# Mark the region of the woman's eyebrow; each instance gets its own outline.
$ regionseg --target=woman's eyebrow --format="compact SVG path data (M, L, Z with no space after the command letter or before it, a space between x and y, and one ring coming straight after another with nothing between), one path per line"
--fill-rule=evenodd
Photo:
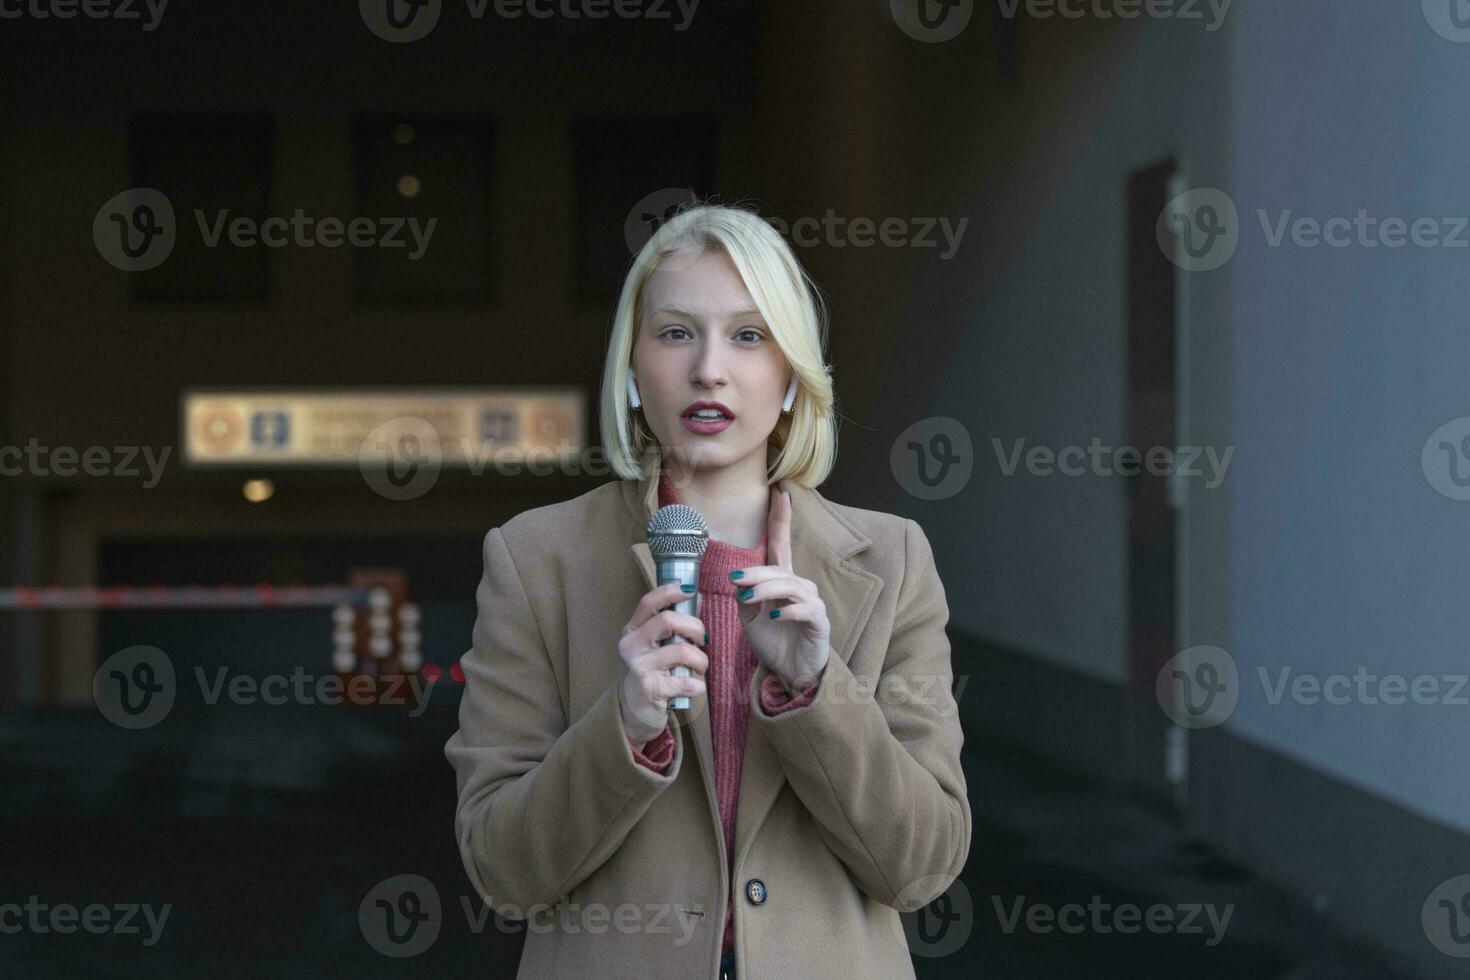
M705 319L698 314L675 307L664 306L652 310L649 315L669 314L693 320L701 320ZM732 319L736 319L754 316L761 317L760 311L755 309L745 309L731 312L728 316Z

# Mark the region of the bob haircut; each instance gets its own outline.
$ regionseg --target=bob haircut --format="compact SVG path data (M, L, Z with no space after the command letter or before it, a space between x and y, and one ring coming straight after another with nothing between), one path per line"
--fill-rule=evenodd
M617 305L605 365L599 409L602 447L615 472L622 480L656 476L663 452L641 413L629 405L627 381L647 280L669 256L687 249L723 251L732 261L796 378L797 390L791 413L780 416L768 439L768 484L787 478L812 489L824 482L835 464L837 433L835 396L830 367L823 361L828 329L828 310L819 290L796 259L785 239L759 214L739 207L690 202L659 226L639 252L625 278Z

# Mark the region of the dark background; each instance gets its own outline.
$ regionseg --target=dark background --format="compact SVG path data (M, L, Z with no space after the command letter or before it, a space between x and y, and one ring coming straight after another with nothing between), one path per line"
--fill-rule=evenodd
M1269 703L1256 673L1449 675L1464 671L1463 520L1453 439L1443 474L1437 428L1464 413L1466 253L1454 248L1272 245L1257 216L1470 214L1462 167L1470 142L1455 102L1470 80L1470 46L1447 37L1434 3L1237 0L1215 30L1199 19L1044 16L978 1L952 40L924 41L886 0L709 0L669 18L495 17L447 0L431 33L405 44L375 36L354 2L169 2L160 21L41 17L27 6L0 20L0 447L145 447L171 453L162 481L39 472L0 477L0 587L337 583L354 567L401 569L423 614L424 659L442 673L422 714L384 705L209 705L184 697L161 725L126 732L92 703L92 677L104 658L139 643L166 650L178 670L328 673L331 624L327 610L0 610L0 902L173 904L159 944L124 935L0 933L0 963L14 976L514 976L520 932L463 914L472 892L453 842L454 776L443 756L461 690L448 670L469 645L483 533L523 510L590 491L606 476L444 473L429 493L406 503L377 495L356 468L223 471L183 467L178 399L186 387L574 386L585 393L590 444L614 299L630 259L623 225L647 195L671 190L755 208L775 221L848 221L794 247L833 309L829 349L842 417L838 466L821 492L833 501L910 516L925 528L945 583L975 831L967 870L923 929L951 916L955 949L912 944L919 976L1459 976L1470 939L1440 938L1470 861L1465 707ZM380 248L204 248L192 209L241 215L404 216L439 222L422 261ZM1224 481L1170 491L1161 477L1003 470L1010 446L1083 447L1197 445L1234 453ZM1030 904L1233 904L1227 935L1005 930L999 911L1023 895ZM128 274L105 262L91 229L103 203L133 186L164 190L177 212L178 244L158 269ZM1204 643L1228 649L1240 669L1240 706L1224 724L1192 732L1172 725L1153 687L1174 654ZM357 907L378 882L402 873L429 879L446 905L441 937L419 957L390 959L364 939ZM1171 266L1154 233L1167 200L1183 188L1224 188L1239 209L1237 253L1212 271ZM964 479L936 500L916 490L915 470L937 429L963 432ZM893 218L908 229L964 222L959 246L861 242L849 223ZM245 500L248 478L274 480L270 501Z

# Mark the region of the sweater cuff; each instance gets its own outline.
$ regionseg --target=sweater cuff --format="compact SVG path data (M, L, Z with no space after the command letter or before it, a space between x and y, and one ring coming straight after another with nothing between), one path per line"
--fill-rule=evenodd
M675 741L671 732L666 726L657 736L640 747L630 739L629 745L635 760L647 768L660 773L665 771L673 759Z
M815 697L821 684L821 674L813 683L794 698L788 693L782 681L775 674L767 674L762 684L760 697L762 710L768 716L775 716L791 710L809 705Z

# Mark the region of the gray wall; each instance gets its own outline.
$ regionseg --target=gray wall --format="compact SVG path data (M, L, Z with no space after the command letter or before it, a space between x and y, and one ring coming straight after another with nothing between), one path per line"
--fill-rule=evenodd
M1333 705L1269 704L1257 668L1317 674L1464 674L1470 621L1463 586L1470 564L1464 541L1470 509L1435 492L1421 467L1421 448L1441 422L1467 413L1464 365L1470 350L1464 315L1470 296L1466 249L1413 247L1270 247L1257 213L1264 208L1274 223L1282 210L1323 219L1364 209L1379 218L1470 215L1463 170L1470 139L1453 101L1470 80L1470 47L1449 43L1427 28L1416 4L1310 2L1239 6L1230 84L1240 112L1234 132L1234 196L1242 218L1242 244L1234 261L1234 364L1239 465L1231 477L1232 542L1239 559L1231 573L1232 650L1243 675L1242 699L1230 723L1235 731L1455 827L1470 828L1470 787L1460 751L1470 734L1470 709L1445 705Z

